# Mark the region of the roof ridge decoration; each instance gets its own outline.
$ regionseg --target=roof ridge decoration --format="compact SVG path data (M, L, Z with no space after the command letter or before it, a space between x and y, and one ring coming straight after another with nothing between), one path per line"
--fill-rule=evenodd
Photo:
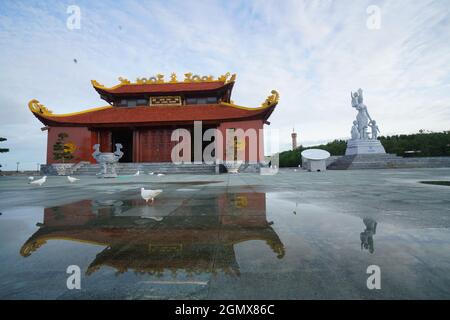
M44 115L53 115L53 112L47 108L37 100L36 99L32 99L28 104L30 110L34 113L38 113Z
M163 74L159 74L159 73L154 76L147 78L145 77L137 78L135 82L132 82L126 78L120 77L118 79L120 83L112 87L106 87L95 80L91 80L92 85L97 88L111 90L126 85L160 84L188 83L216 82L222 82L225 84L235 82L236 78L236 74L230 74L230 72L220 76L216 79L211 75L205 76L195 75L190 72L184 74L184 78L181 82L177 78L177 73L171 73L169 81L166 81Z
M63 117L77 115L105 109L109 109L113 107L108 105L109 106L97 107L88 109L81 111L69 113L61 114L55 114L37 100L33 99L29 101L28 106L31 112L42 116Z
M277 105L279 101L279 95L278 91L272 89L271 94L271 95L267 97L265 101L257 108L253 108L237 105L231 100L230 104L226 102L221 102L222 105L230 106L233 107L246 110L253 110L264 109Z
M263 108L271 107L273 105L277 104L279 100L279 94L276 90L272 90L271 93L271 95L266 98L265 102L262 103L260 107Z

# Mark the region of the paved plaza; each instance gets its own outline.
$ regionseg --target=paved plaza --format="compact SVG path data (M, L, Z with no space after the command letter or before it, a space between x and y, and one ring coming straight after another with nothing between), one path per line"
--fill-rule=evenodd
M440 169L421 169L332 171L313 173L286 168L271 177L255 174L189 175L157 175L121 176L115 179L100 179L93 177L80 177L80 181L70 184L65 177L49 177L43 186L28 185L27 177L0 177L0 299L30 298L35 299L173 299L380 299L384 298L419 299L450 298L450 186L425 184L420 181L450 181L450 168ZM381 271L381 290L369 290L366 285L369 265L378 265ZM69 290L66 285L70 264L81 268L81 290ZM140 196L140 187L164 190L152 203L146 203Z

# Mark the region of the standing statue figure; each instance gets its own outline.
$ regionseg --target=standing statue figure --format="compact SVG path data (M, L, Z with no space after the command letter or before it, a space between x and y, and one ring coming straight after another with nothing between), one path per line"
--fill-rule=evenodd
M358 128L359 136L360 139L368 139L367 131L369 120L371 121L370 115L369 114L367 110L367 106L363 103L363 93L362 89L358 89L358 93L351 93L352 101L352 107L356 108L358 112L356 119Z
M354 140L359 139L360 137L360 135L358 129L357 121L355 121L357 120L353 121L353 125L351 129L351 139Z
M352 156L362 154L385 154L386 152L382 144L377 138L380 131L375 121L369 115L367 106L364 103L363 90L358 88L357 92L351 92L351 106L357 110L357 114L356 119L353 123L351 130L351 139L347 140L347 145L345 153L346 156ZM371 134L368 133L370 129Z
M369 126L371 127L371 139L376 140L380 131L378 126L377 125L375 120L373 120L369 122Z

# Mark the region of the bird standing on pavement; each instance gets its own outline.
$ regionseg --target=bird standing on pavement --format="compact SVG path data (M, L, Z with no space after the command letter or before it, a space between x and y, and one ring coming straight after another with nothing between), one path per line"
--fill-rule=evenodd
M141 188L141 197L148 203L149 199L153 203L155 197L159 195L162 191L161 189L155 190L149 189L147 190L143 188Z
M69 176L67 176L68 181L71 183L73 183L79 180L80 180L80 179Z
M30 181L29 184L38 185L40 186L46 182L46 180L47 176L44 176L43 178L36 180Z

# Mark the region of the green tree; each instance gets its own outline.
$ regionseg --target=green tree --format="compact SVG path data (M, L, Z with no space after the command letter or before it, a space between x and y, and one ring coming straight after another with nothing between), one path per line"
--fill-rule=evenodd
M385 148L386 152L402 156L427 157L446 156L450 156L450 131L436 132L426 132L425 130L421 130L416 134L405 135L381 136L379 139Z
M450 156L450 131L434 132L420 130L417 134L385 136L380 136L379 139L383 145L387 153L395 154L399 156L429 157L446 156ZM345 155L346 141L342 140L335 140L326 144L319 145L308 147L299 146L296 150L280 152L280 167L295 167L299 165L301 161L301 151L308 149L315 148L327 150L333 156Z
M9 152L9 149L7 148L0 148L0 153L4 153ZM0 142L7 141L7 139L2 137L0 137Z

